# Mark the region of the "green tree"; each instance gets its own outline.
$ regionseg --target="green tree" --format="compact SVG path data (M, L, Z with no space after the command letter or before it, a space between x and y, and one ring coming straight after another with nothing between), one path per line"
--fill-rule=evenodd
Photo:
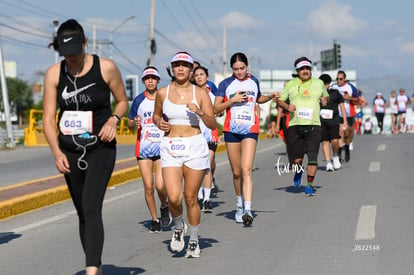
M8 91L8 95L10 107L11 112L17 115L18 119L19 125L22 125L24 120L28 116L28 112L33 105L33 96L32 89L27 83L27 82L17 78L10 78L6 78ZM2 112L4 112L4 106L3 103L0 107ZM0 94L1 103L3 101L2 94Z

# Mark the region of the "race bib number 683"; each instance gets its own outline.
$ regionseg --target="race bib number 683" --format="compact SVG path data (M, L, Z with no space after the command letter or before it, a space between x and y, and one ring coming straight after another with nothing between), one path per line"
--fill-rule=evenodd
M92 111L64 111L59 124L60 130L62 134L67 135L76 135L81 134L87 132L93 132Z

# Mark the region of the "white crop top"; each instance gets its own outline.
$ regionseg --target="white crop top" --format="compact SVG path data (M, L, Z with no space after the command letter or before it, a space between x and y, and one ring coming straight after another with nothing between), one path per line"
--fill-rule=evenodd
M168 122L172 125L180 125L199 126L199 122L200 118L196 113L189 111L186 104L176 104L170 101L168 97L169 97L169 92L170 84L167 87L166 97L163 103L163 112L168 118ZM192 103L196 104L197 108L199 106L196 100L195 93L195 87L193 84L193 96Z

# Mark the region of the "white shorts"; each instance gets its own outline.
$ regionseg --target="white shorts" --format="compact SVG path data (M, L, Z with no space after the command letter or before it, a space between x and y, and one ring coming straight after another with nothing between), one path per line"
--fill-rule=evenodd
M199 170L210 169L209 153L209 149L205 137L201 134L195 136L175 138L171 137L163 137L160 145L161 167L181 167L184 165L190 168L195 170Z

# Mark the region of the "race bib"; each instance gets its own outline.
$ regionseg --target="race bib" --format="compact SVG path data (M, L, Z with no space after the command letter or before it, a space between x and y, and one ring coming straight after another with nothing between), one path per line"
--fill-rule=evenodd
M321 108L320 113L321 118L326 119L332 119L333 117L333 110L327 109L322 109Z
M313 111L315 110L308 108L298 108L297 113L298 118L308 120L312 120L313 118Z
M190 151L189 148L190 144L189 140L180 138L172 138L168 143L168 149L169 153L173 156L179 157L188 156L190 155Z
M82 134L87 132L92 133L93 128L92 117L92 111L64 111L59 124L60 132L64 135L75 135Z
M155 127L150 127L146 129L145 128L144 134L145 140L150 142L159 143L160 143L163 136L164 136L164 132Z
M247 125L253 125L254 123L254 116L253 112L244 110L240 110L236 113L235 118L235 122L236 124Z

